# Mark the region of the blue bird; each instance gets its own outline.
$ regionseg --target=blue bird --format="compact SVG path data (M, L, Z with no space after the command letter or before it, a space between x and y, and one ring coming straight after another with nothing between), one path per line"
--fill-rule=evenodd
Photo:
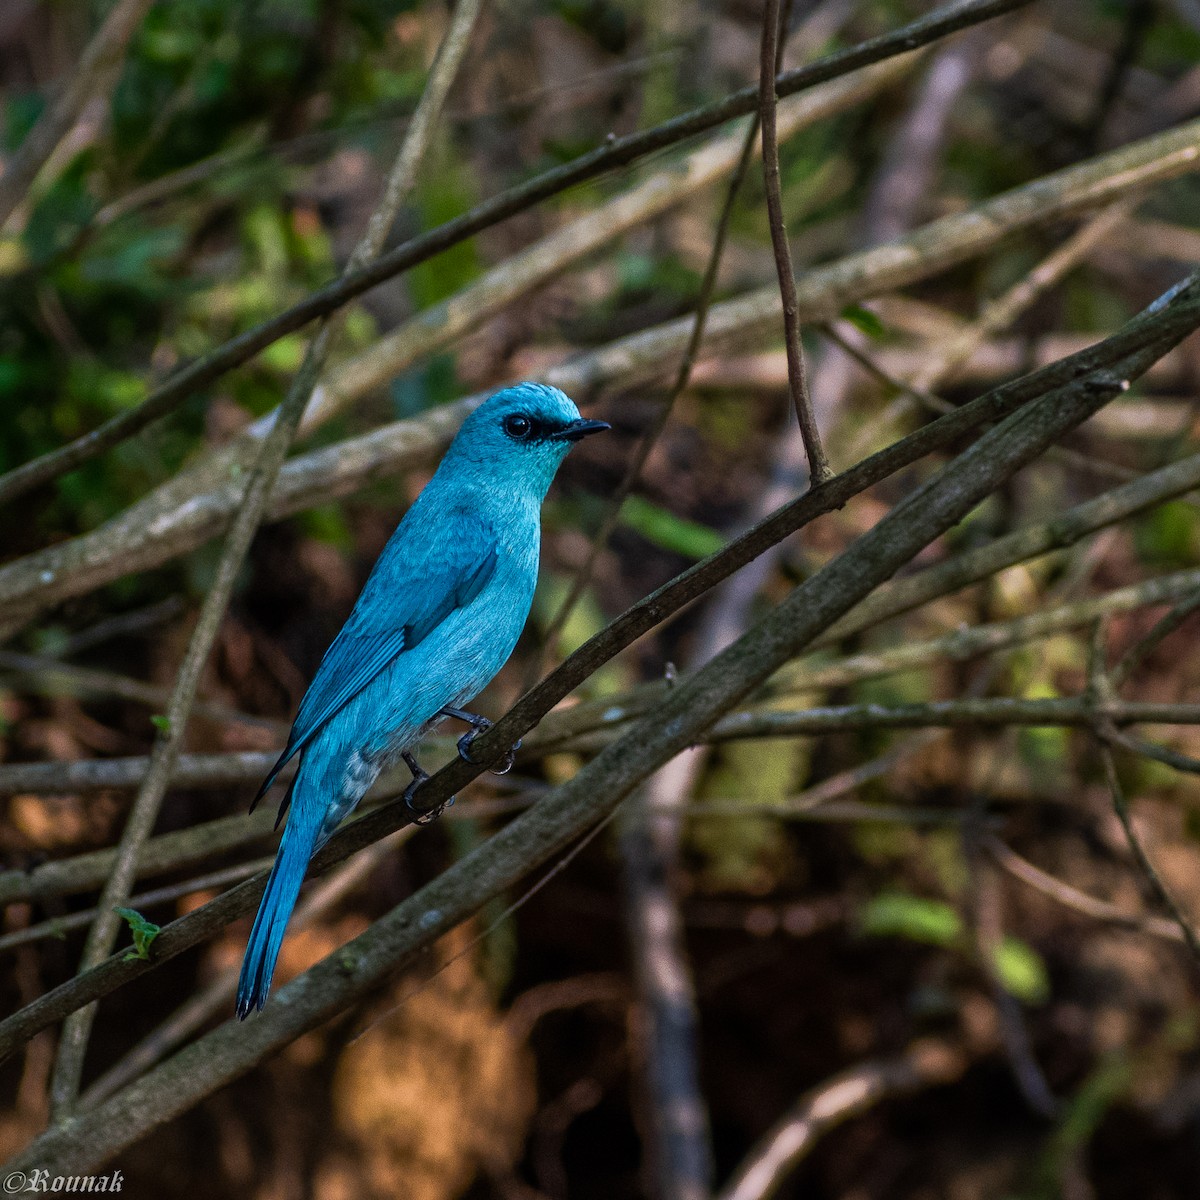
M299 754L299 767L279 812L290 810L279 848L248 942L236 995L239 1019L264 1006L284 933L311 857L359 802L383 769L403 758L414 774L405 802L426 777L408 750L447 716L472 726L458 743L464 758L471 739L491 723L461 708L490 682L512 653L530 611L539 568L540 508L555 473L575 441L610 426L582 418L573 402L557 388L524 382L494 394L466 419L429 483L410 507L381 554L347 622L326 653L301 703L286 747L255 798L262 799L285 764Z

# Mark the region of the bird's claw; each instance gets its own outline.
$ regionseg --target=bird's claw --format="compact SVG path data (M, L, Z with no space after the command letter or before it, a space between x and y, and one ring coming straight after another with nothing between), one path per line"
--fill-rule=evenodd
M440 817L446 808L454 804L455 796L451 796L436 808L427 810L416 807L414 801L419 788L432 777L424 771L410 754L406 753L401 756L412 773L413 778L402 794L404 806L415 824L424 826L432 823Z
M454 804L456 797L452 796L435 808L427 810L416 807L414 801L416 794L426 779L414 779L401 795L404 805L414 824L421 826L429 825L438 819L446 809Z
M470 730L459 738L457 742L458 753L461 759L470 765L477 766L481 764L471 756L469 749L475 738L491 727L492 723L488 721ZM520 748L522 743L520 739L507 750L501 764L491 769L491 773L499 775L505 774L512 769L515 762L516 753ZM481 722L487 720L480 717Z

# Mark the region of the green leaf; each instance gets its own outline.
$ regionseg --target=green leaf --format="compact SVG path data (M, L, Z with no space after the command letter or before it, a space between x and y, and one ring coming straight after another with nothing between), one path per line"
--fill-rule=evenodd
M1031 946L1015 937L1007 936L996 950L993 964L997 975L1006 990L1018 999L1028 1004L1042 1004L1048 999L1050 992L1049 978L1043 959Z
M902 892L884 892L868 901L860 915L860 927L864 933L876 936L899 936L911 940L945 947L956 944L963 932L961 920L954 908L945 902L929 900Z
M149 959L148 949L159 933L161 927L145 918L134 909L116 906L113 910L124 919L130 928L134 944L132 949L123 956L124 961Z
M711 528L678 516L639 496L628 496L620 509L620 521L656 546L692 559L701 559L721 549L727 540Z
M168 716L161 714L155 714L150 717L151 724L158 730L165 735L169 735L171 731L171 722Z
M849 304L840 313L841 318L851 323L863 333L874 340L880 340L886 336L886 328L877 314L857 304Z

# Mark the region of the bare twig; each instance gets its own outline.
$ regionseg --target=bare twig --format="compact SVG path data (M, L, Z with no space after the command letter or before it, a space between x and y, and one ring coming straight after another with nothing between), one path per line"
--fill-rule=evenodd
M1107 675L1112 688L1120 688L1134 670L1160 645L1162 641L1182 625L1187 618L1200 608L1200 587L1194 593L1175 604L1144 636L1127 649Z
M15 690L23 688L42 694L94 695L126 699L150 706L159 711L169 703L172 690L112 672L74 666L46 656L31 655L0 649L0 680ZM261 726L286 735L287 727L280 721L243 712L223 704L197 700L192 708L195 715L221 722Z
M742 136L741 150L731 176L713 237L713 246L699 291L691 330L672 385L648 428L644 432L622 478L610 496L605 517L590 544L587 556L573 576L568 591L548 625L542 643L552 652L568 619L591 581L597 563L619 521L622 505L636 485L647 460L666 426L678 398L687 387L704 335L709 309L727 238L729 224L737 194L746 173L758 133L758 119L752 118ZM796 122L788 121L790 133Z
M945 1041L925 1040L916 1042L897 1057L867 1061L845 1071L802 1096L751 1151L727 1185L718 1193L717 1200L767 1200L778 1192L790 1174L829 1130L889 1099L910 1094L921 1089L951 1083L961 1077L971 1062L962 1048Z
M1092 724L1114 810L1125 834L1127 843L1143 878L1152 894L1178 925L1192 957L1194 966L1200 967L1200 938L1153 865L1134 827L1128 800L1118 775L1111 744L1120 740L1113 720L1104 710L1111 701L1114 692L1105 667L1106 645L1104 623L1098 620L1093 627L1088 663L1089 697L1096 708Z
M251 861L200 876L184 882L137 894L130 897L126 903L139 911L186 896L239 882L271 865L273 858L264 858ZM88 926L96 917L99 909L91 908L73 912L0 936L0 952L50 938L60 938L71 930Z
M1127 798L1116 771L1114 757L1108 745L1102 740L1100 744L1100 754L1114 809L1124 831L1128 845L1141 873L1158 902L1168 911L1180 930L1183 939L1196 963L1200 963L1200 938L1164 883L1151 862L1133 826Z
M1092 918L1174 942L1184 942L1184 935L1178 923L1159 916L1134 914L1087 894L1035 866L993 835L985 834L982 840L982 846L1004 870L1017 879L1066 908Z
M820 437L809 396L800 334L799 303L782 207L776 122L776 77L778 68L780 7L779 0L766 0L760 56L759 122L761 127L763 170L768 213L782 305L790 391L808 457L810 478L813 484L824 483L832 474Z
M91 1084L81 1097L81 1107L92 1107L151 1067L230 1004L236 990L239 968L234 966L223 971L160 1026L144 1038ZM394 854L415 828L411 826L372 845L309 890L291 918L290 928L297 930L310 926L368 878L376 868Z

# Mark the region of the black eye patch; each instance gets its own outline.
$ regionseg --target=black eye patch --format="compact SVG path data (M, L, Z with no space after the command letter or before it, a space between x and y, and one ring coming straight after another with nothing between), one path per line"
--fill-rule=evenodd
M547 440L560 431L564 426L560 423L547 421L537 416L526 413L510 413L502 419L501 426L505 434L516 441L529 443Z

